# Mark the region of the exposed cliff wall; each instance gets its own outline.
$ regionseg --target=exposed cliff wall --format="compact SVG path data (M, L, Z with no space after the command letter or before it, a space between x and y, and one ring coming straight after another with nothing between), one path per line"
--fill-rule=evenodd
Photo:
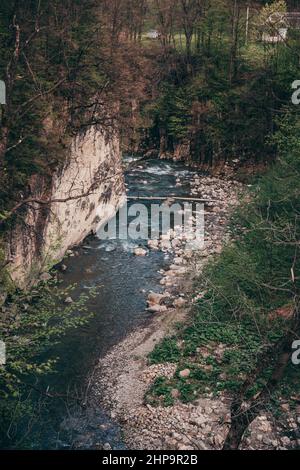
M49 266L62 258L67 249L81 242L86 236L108 220L114 213L125 197L125 191L118 140L116 136L110 137L99 131L91 128L84 134L73 139L68 158L62 170L55 172L50 183L37 176L31 179L31 193L34 198L53 201L48 205L42 205L34 203L29 207L24 221L11 231L7 245L7 255L10 262L9 269L12 277L17 284L21 285L28 284Z

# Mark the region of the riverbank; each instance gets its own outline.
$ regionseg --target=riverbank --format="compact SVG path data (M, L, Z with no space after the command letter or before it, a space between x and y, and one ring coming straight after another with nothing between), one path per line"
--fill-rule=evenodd
M232 209L238 205L239 197L246 190L241 184L232 180L194 175L191 185L191 196L216 201L207 205L205 217L205 244L203 250L191 252L186 248L184 239L169 242L163 237L153 248L172 253L172 264L161 272L162 278L160 283L165 290L159 295L150 293L147 301L154 314L145 327L138 328L112 349L100 361L95 371L92 392L98 402L120 426L123 432L125 445L130 449L165 450L215 450L222 449L231 421L230 408L236 386L245 376L247 361L243 364L243 357L249 353L248 346L258 351L253 333L247 325L243 326L233 321L229 324L206 318L197 319L194 315L205 292L201 290L201 275L207 262L221 253L222 247L230 237L227 231L227 223ZM240 448L252 450L283 450L299 447L298 426L300 410L296 405L298 398L278 395L276 400L251 423ZM111 448L108 441L104 448Z
M246 187L228 177L218 178L200 174L178 163L153 160L135 162L126 173L126 185L130 209L138 198L143 198L149 211L150 205L147 199L159 195L171 204L175 201L205 199L205 243L203 249L194 252L187 244L189 237L170 232L170 240L164 235L159 241L103 240L93 236L87 239L64 259L64 264L56 271L63 288L72 288L72 299L75 303L81 295L85 296L96 288L96 295L85 301L85 310L93 316L87 323L68 334L51 352L58 358L56 374L47 374L40 388L48 389L57 398L48 403L25 444L27 448L131 449L221 449L230 421L229 412L232 394L219 389L231 382L231 376L225 378L229 368L224 362L228 354L232 352L232 365L245 364L245 349L247 354L248 337L242 338L244 350L240 351L226 346L226 337L237 341L237 324L232 322L230 331L221 324L214 330L207 319L207 310L202 311L203 323L196 318L204 291L206 276L201 274L208 261L219 257L223 245L230 237L227 228L227 222L232 209L237 206ZM292 440L288 436L291 428L295 430L294 443L297 431L297 417L289 412L289 405L286 400L281 403L286 418L291 420L285 431L276 427L271 415L261 417L253 423L251 436L246 438L243 445L247 448L289 448ZM198 377L200 369L212 377ZM72 402L61 400L60 396L70 397ZM78 397L80 403L73 403L72 397ZM252 345L256 352L257 344Z
M171 390L173 401L172 406L152 406L145 401L145 395L160 377L173 378L177 368L176 364L163 361L151 365L148 357L158 343L175 332L179 325L189 317L192 305L198 300L193 295L193 283L199 277L207 261L221 252L223 243L229 238L227 231L227 222L232 209L237 205L243 186L236 181L195 175L191 182L191 196L204 198L216 201L207 205L205 213L205 244L201 251L192 252L186 248L186 241L175 238L170 242L162 237L158 245L150 241L150 247L172 253L173 263L161 273L161 284L164 290L160 295L149 293L148 304L154 315L145 326L138 328L108 352L106 356L100 360L94 374L92 393L99 405L109 411L112 419L116 420L120 425L124 434L125 443L129 449L200 449L221 448L228 426L230 397L220 397L204 396L189 404L182 403L177 390ZM264 418L259 425L265 433L271 425ZM190 375L188 370L182 370L182 377Z

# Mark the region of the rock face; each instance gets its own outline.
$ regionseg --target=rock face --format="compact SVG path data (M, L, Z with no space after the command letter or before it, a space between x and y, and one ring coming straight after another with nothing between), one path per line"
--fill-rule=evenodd
M91 128L83 135L77 136L72 141L68 158L63 168L53 174L50 184L37 175L31 179L31 198L54 201L49 205L33 204L28 208L24 224L20 224L12 230L7 241L7 257L10 262L10 273L15 282L20 286L26 285L48 266L61 260L67 250L81 242L89 233L94 232L112 216L125 199L125 192L118 138L114 136L109 137L103 132Z

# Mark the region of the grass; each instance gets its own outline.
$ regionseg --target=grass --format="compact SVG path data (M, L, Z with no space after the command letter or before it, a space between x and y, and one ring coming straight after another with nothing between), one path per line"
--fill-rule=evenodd
M263 310L256 312L256 307L247 302L245 311L241 315L233 314L226 306L226 302L217 298L214 291L208 291L205 297L195 306L187 323L182 325L173 336L165 338L156 346L149 356L149 364L156 364L170 362L178 365L173 378L159 377L146 393L146 401L154 405L171 406L174 402L174 389L181 401L185 403L191 402L201 396L209 394L216 397L223 393L231 395L238 391L247 376L256 366L260 354L264 349L278 340L286 327L286 321L283 317L270 320ZM286 375L279 388L272 398L270 406L274 407L274 413L278 412L278 399L281 397L293 404L292 396L300 396L299 368L290 363ZM270 364L249 391L248 396L253 396L259 391L269 378L272 371L272 357L270 357ZM186 378L180 377L180 371L190 369L190 375ZM212 269L218 285L217 273ZM232 283L233 290L237 289L236 283ZM236 302L235 297L231 297L231 303ZM277 299L272 298L276 306ZM249 307L253 307L253 312Z
M146 402L154 406L170 406L174 404L174 399L171 392L177 390L180 401L184 403L192 402L200 396L211 393L216 397L222 392L232 393L237 391L256 362L257 355L261 347L261 333L257 329L254 322L246 317L241 319L237 323L220 312L219 320L208 318L207 304L204 298L197 307L197 312L190 320L189 324L184 326L181 331L173 336L162 340L149 355L149 363L154 364L169 362L177 364L177 369L173 378L158 377L147 392L145 398ZM288 399L297 390L300 395L300 385L297 380L297 372L296 367L291 365L287 376L281 387L280 394ZM271 370L265 369L263 378L251 389L251 394L255 394L269 376ZM281 330L279 321L276 328L265 331L270 341L279 335ZM179 372L185 369L190 369L190 377L184 378L180 377Z
M146 399L153 404L172 404L170 396L172 388L178 390L181 401L186 402L192 401L202 394L208 392L217 395L223 390L236 391L251 366L251 357L257 353L260 342L258 337L245 319L238 326L224 318L209 320L205 300L198 306L196 315L191 319L190 324L185 326L179 334L164 339L161 343L156 346L149 356L149 360L151 364L170 362L177 364L177 371L172 379L160 378L159 382L155 382L148 392ZM181 378L179 372L184 369L188 369L192 372L188 378Z

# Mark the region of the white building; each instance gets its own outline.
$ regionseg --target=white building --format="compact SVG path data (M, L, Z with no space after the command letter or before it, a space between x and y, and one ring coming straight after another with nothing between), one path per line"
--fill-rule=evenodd
M158 39L160 35L158 31L156 30L152 30L148 31L146 35L148 39Z
M262 41L266 43L275 43L284 42L287 38L289 29L300 29L300 12L282 13L276 12L271 14L266 22L266 27L268 30L268 32L263 32L262 37Z

